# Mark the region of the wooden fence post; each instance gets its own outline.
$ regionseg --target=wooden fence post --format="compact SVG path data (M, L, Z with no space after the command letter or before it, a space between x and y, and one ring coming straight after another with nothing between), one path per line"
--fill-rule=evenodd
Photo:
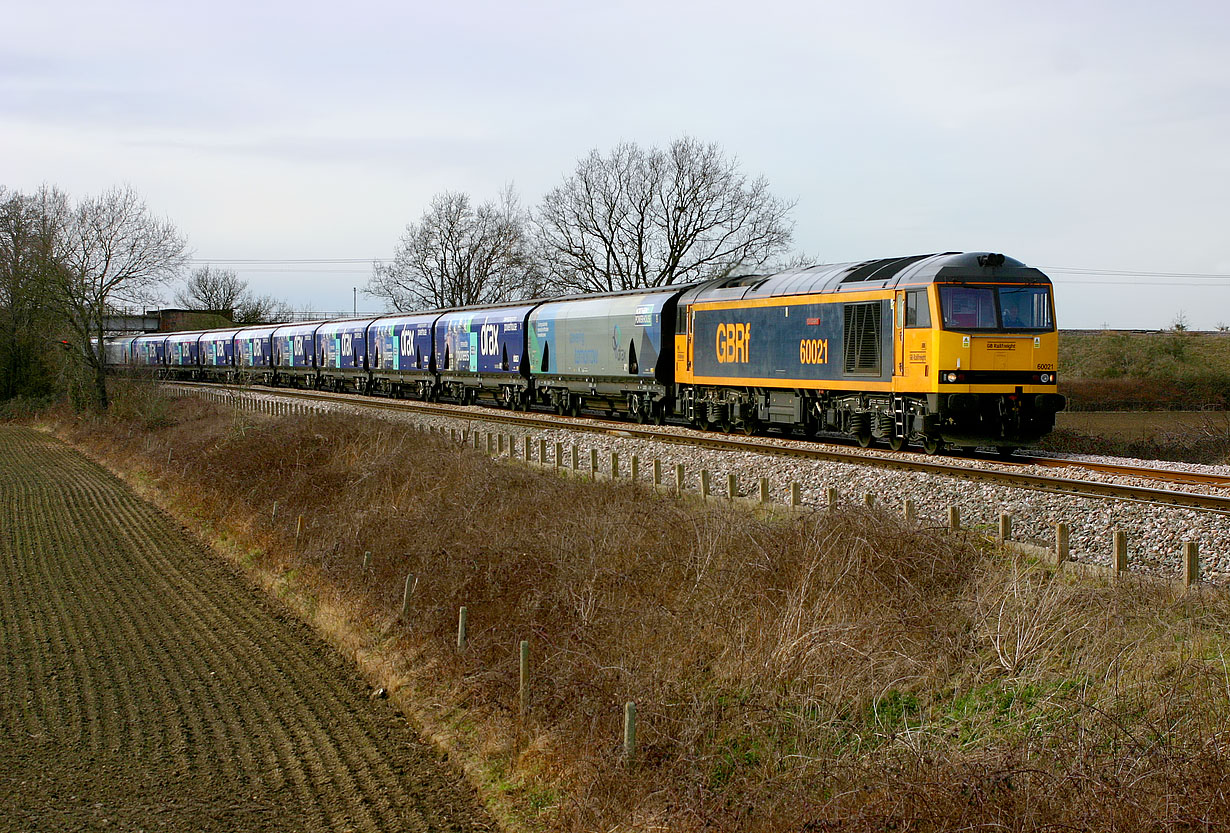
M796 481L790 481L790 506L793 508L797 508L801 506L801 489L800 484Z
M1001 545L1007 543L1011 538L1011 515L1001 512L999 516L999 522L998 539Z
M1061 568L1070 559L1069 544L1070 529L1068 524L1064 523L1059 523L1056 527L1056 540L1055 551L1057 567Z
M639 478L639 459L637 455L632 455L630 461L630 479L635 483Z
M950 531L958 531L960 528L960 515L958 507L949 505L948 510L948 527Z
M1128 568L1128 563L1127 540L1126 533L1119 529L1115 529L1113 533L1113 551L1112 572L1115 577L1119 577L1126 573Z
M529 684L529 642L525 640L520 641L519 662L519 674L520 684L519 689L520 713L523 717L526 713L528 708Z
M700 492L702 500L707 500L710 492L710 472L706 469L702 469L700 472Z
M767 477L761 477L758 479L759 501L760 505L767 505L770 501L769 481Z
M654 458L653 463L653 484L655 488L659 488L662 484L662 467L661 460L657 458Z
M630 701L625 704L624 725L624 752L626 764L631 767L635 763L637 721L636 706L634 702Z
M908 524L912 524L916 522L917 515L915 501L912 499L905 499L903 506L903 517Z
M677 464L675 468L676 494L682 495L684 490L685 480L684 464Z
M727 477L727 495L728 501L734 501L738 494L737 481L737 476L730 472Z
M1200 579L1200 569L1198 547L1197 542L1185 542L1183 545L1183 570L1184 586L1189 588L1194 585L1199 583Z

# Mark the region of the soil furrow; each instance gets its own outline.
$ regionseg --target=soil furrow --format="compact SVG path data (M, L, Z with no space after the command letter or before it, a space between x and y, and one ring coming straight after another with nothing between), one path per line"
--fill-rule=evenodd
M457 772L442 764L385 702L369 700L363 680L315 635L264 600L228 566L187 538L165 514L136 498L120 481L57 442L23 429L0 425L0 738L0 830L120 829L293 830L489 829L492 825Z

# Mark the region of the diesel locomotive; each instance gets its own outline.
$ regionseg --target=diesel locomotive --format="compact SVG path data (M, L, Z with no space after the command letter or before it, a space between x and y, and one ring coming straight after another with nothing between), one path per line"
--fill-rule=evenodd
M562 414L594 409L648 423L679 419L701 428L752 433L770 429L810 436L823 432L852 436L864 447L880 441L897 450L914 443L930 454L946 446L993 446L1006 453L1048 434L1066 400L1057 391L1057 336L1051 280L1040 271L995 253L944 253L813 267L766 275L741 275L692 284L369 318L112 339L107 343L107 360L118 369L149 369L161 377L321 388L465 403L485 401L511 408L549 407Z

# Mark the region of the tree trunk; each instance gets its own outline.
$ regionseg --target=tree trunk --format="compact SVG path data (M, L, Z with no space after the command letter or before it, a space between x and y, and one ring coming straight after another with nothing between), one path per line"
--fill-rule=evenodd
M109 406L109 400L106 381L105 349L104 336L100 320L97 332L97 352L95 352L95 346L87 341L86 347L88 359L94 370L94 383L96 404L100 413L105 413Z
M109 403L106 381L105 368L102 363L95 364L95 397L99 412L104 412L108 409Z

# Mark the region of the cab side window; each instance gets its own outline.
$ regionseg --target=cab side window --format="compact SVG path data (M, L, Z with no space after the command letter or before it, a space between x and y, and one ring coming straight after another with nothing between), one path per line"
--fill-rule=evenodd
M927 328L931 327L930 312L926 290L912 290L906 292L905 327L910 328Z

